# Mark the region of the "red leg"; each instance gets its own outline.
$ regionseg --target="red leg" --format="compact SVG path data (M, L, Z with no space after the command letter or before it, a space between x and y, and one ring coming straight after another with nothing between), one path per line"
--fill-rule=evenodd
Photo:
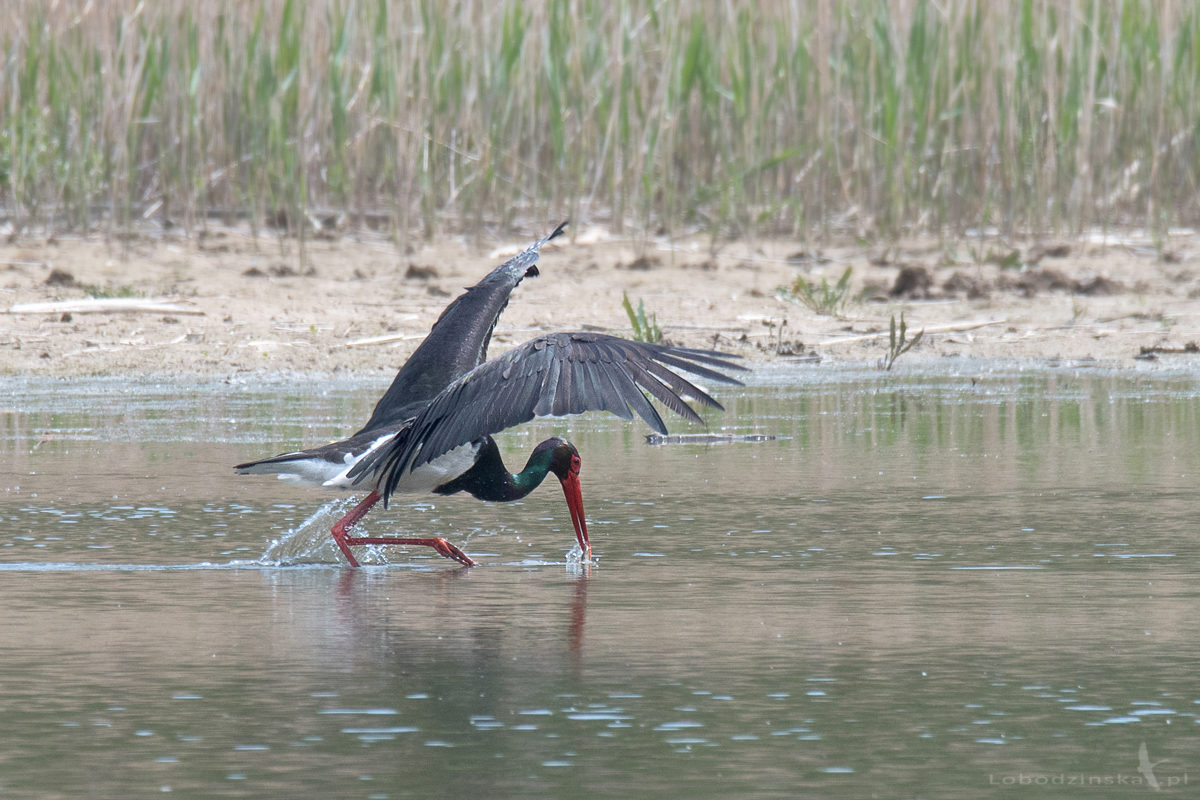
M348 547L347 529L357 524L368 511L379 501L380 497L377 492L373 491L337 522L331 530L331 534L351 566L356 567L360 566Z
M442 556L453 559L466 566L476 566L475 562L457 547L441 537L419 538L377 537L349 537L345 539L346 545L393 545L426 546L432 547Z
M353 545L394 545L431 546L442 556L453 559L467 566L473 566L477 564L458 548L441 537L423 538L379 537L351 537L347 535L347 530L358 522L380 498L377 492L373 491L334 525L330 533L352 567L358 567L359 563L348 548Z

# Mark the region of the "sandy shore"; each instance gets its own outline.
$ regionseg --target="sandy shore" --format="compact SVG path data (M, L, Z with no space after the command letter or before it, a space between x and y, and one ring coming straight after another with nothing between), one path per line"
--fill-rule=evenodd
M1087 363L1119 368L1149 363L1191 365L1200 336L1200 236L1174 235L1160 251L1147 237L1113 237L1107 242L1059 241L1007 246L1000 243L912 241L890 247L847 245L815 249L787 241L735 242L711 251L708 240L652 242L643 249L598 229L568 230L575 236L544 248L540 278L523 282L497 328L492 354L544 331L590 329L628 335L631 329L621 304L623 292L654 314L669 342L727 350L760 361L805 358L828 362L874 364L886 353L889 318L903 312L911 333L925 329L924 339L897 362L897 369L953 357ZM403 251L388 240L345 236L310 240L302 260L297 241L227 231L190 238L138 236L115 244L93 237L0 244L0 375L126 375L213 378L274 371L391 373L404 361L451 298L543 232L471 246L463 240L411 244ZM778 293L798 276L834 283L849 266L853 297L840 316L820 315ZM107 295L130 308L99 310L70 305L91 295Z

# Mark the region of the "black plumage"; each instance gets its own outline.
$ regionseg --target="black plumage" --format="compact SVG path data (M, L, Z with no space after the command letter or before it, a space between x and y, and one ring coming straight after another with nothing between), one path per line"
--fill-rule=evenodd
M562 234L568 222L563 222L545 237L494 269L481 281L454 300L441 314L428 335L399 370L388 390L377 403L370 418L358 433L375 430L399 423L409 418L453 381L485 361L492 333L514 290L524 278L539 275L536 265L541 247Z
M637 412L658 434L668 431L661 417L647 398L646 392L689 421L702 423L702 419L685 401L686 397L711 408L722 409L717 401L667 366L671 366L717 382L739 383L712 368L741 369L717 352L631 341L603 334L578 332L544 335L481 365L448 385L389 442L359 461L346 475L353 483L377 486L385 502L404 474L438 458L458 446L477 441L540 416L562 416L593 411L607 411L629 420Z
M540 336L491 361L485 361L493 330L514 289L526 277L536 276L540 248L563 232L566 223L497 268L455 300L442 313L423 342L401 368L364 426L350 438L322 446L237 465L242 474L275 473L290 480L333 487L370 489L366 497L333 526L331 533L351 566L358 564L349 546L368 544L426 545L468 566L475 562L443 538L354 537L347 534L380 498L386 502L395 491L426 488L442 494L465 491L487 501L515 500L527 495L550 473L561 481L581 549L590 553L579 483L580 456L574 445L554 437L538 444L521 473L509 473L491 435L539 416L566 416L600 409L631 421L635 413L660 434L667 429L651 398L691 422L703 422L687 401L719 409L721 404L680 374L680 370L710 381L740 384L720 370L742 370L723 353L627 340L599 333L557 333ZM410 474L417 478L402 486Z

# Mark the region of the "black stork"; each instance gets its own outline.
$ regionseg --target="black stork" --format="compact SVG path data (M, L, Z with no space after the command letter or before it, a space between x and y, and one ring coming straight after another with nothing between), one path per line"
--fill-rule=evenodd
M356 537L347 533L382 498L385 509L392 494L431 491L442 495L465 491L484 501L513 501L527 496L552 472L561 482L579 545L586 558L591 556L579 481L580 455L574 444L555 437L537 444L522 472L510 474L491 435L539 416L563 416L599 409L632 420L634 411L659 433L667 429L646 394L689 421L703 422L684 398L721 410L721 404L673 370L683 370L706 379L741 385L715 368L742 370L719 352L632 341L597 333L554 333L535 338L497 358L486 361L491 334L515 287L526 277L536 276L540 248L563 232L567 222L497 268L443 310L429 334L402 367L363 428L346 440L235 466L240 474L273 473L290 482L340 489L369 489L367 496L334 525L330 533L351 566L359 564L349 547L369 544L431 546L441 555L472 567L476 562L444 538Z

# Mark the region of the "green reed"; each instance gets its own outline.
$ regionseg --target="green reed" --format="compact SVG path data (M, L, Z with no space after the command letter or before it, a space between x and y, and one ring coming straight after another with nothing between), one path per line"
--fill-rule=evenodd
M910 350L918 344L924 335L924 328L911 339L907 338L907 326L902 311L898 326L894 313L890 318L888 347L886 352L877 363L879 370L890 371L896 360L902 355Z
M627 293L623 293L622 307L626 313L630 323L634 340L642 342L657 343L662 341L663 336L655 314L646 315L644 300L640 300L635 311Z
M509 226L567 215L643 235L704 231L714 238L755 235L957 236L968 230L1070 233L1094 226L1141 226L1158 233L1198 221L1200 195L1200 5L1149 0L1021 0L1011 3L886 2L717 4L694 0L512 0L505 3L365 0L204 0L155 3L11 0L0 26L0 212L14 231L129 227L146 219L169 218L190 231L215 221L280 222L297 234L313 212L345 211L353 226L376 226L400 235Z

